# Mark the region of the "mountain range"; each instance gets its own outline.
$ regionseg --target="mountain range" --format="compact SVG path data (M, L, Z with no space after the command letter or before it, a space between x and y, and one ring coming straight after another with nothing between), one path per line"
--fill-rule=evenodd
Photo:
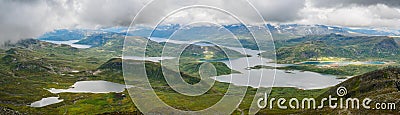
M242 35L249 36L248 31L244 25L240 24L236 24L217 26L214 25L210 26L184 26L177 24L171 24L167 25L161 25L157 27L153 30L152 28L143 26L139 26L130 28L126 27L113 27L97 29L69 29L71 30L63 29L55 30L51 32L48 32L37 38L43 40L65 41L66 40L76 40L83 39L93 34L106 33L114 33L123 35L149 37L149 34L152 33L151 37L167 38L171 36L176 30L184 30L184 33L179 34L176 38L183 39L195 39L207 37L215 37L222 36L221 33L226 34L227 30L231 32L236 35ZM308 35L325 35L333 33L338 34L353 36L400 36L400 30L389 29L369 28L359 28L345 27L322 25L312 25L290 24L280 24L278 25L266 24L263 26L269 29L269 30L276 39L284 39L303 36ZM260 28L260 26L247 26L247 28ZM190 38L184 37L190 35ZM226 29L221 29L222 26Z

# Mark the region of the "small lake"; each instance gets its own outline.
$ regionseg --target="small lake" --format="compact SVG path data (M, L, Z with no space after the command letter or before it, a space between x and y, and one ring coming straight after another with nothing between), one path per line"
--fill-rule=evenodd
M56 44L63 44L70 45L72 47L85 49L83 48L90 48L91 46L92 45L88 45L74 44L80 40L76 40L62 41L55 41L47 40L43 40L43 41Z
M204 42L194 42L194 43L187 41L182 41L170 39L163 38L153 37L149 37L148 39L159 43L164 42L166 42L178 44L191 44L201 46L215 46L215 45L210 43Z
M369 61L363 62L357 61L351 62L353 61L304 61L306 62L302 62L299 64L314 65L320 66L331 65L336 65L340 66L353 65L381 65L386 64L385 62L375 61Z
M132 56L123 56L124 61L125 59L128 60L135 60L144 61L159 62L162 60L170 59L174 59L176 57L146 57Z
M48 97L46 98L42 98L41 100L34 102L29 105L31 107L42 107L53 104L58 103L63 101L63 99L59 99L59 97Z
M77 82L69 88L67 89L57 89L53 88L47 89L49 92L57 94L58 93L107 93L114 92L119 93L124 91L126 87L126 85L115 83L106 81L102 81L101 80L97 81L79 81Z
M105 81L97 80L99 81L79 81L77 82L69 88L67 89L57 89L53 88L47 89L49 92L56 94L61 93L109 93L114 92L118 93L122 92L127 88L132 87L130 86L126 87L126 85ZM46 98L42 98L41 100L34 102L29 105L31 107L42 107L53 104L58 103L63 101L63 99L59 99L59 97L48 97Z
M336 76L332 75L327 75L314 72L293 70L295 71L276 70L272 69L255 69L250 72L245 72L241 71L243 74L237 74L225 75L214 77L215 80L222 82L232 83L239 86L249 86L257 88L260 87L294 87L302 89L319 89L328 87L333 86L342 82L347 79L336 79ZM273 73L276 72L275 78L271 73ZM268 73L270 75L264 75ZM261 79L261 75L263 75L262 77ZM274 81L270 81L274 79Z

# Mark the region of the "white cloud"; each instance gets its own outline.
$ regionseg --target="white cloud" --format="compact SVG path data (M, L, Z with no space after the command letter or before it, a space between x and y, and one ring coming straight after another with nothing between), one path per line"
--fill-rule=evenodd
M326 7L324 8L331 7L350 7L355 5L358 6L369 6L373 5L382 4L392 7L400 7L400 1L396 0L309 0L312 4L313 6L318 7Z
M287 22L297 20L300 18L301 18L298 12L305 7L305 0L249 0L261 14L264 18L266 21L273 22Z
M352 5L354 6L346 7L330 8L316 7L309 5L300 12L301 15L303 15L303 19L295 22L295 23L314 24L320 24L337 25L341 26L364 27L377 27L400 28L400 13L398 9L393 7L389 7L383 4L375 4L377 5L364 6Z
M7 41L15 41L22 39L36 37L46 32L59 28L94 28L100 26L114 26L123 25L127 26L131 20L147 0L121 0L117 1L113 0L30 0L26 1L22 0L5 0L0 2L0 42Z
M129 25L132 19L143 6L151 0L31 0L27 1L23 0L1 0L0 5L0 42L8 40L14 41L24 38L36 37L45 32L58 28L93 28L101 26L110 26ZM378 27L399 28L400 24L400 1L396 0L365 0L361 1L353 0L340 0L336 1L324 0L249 0L258 10L267 22L281 23L318 24L323 24L343 26L371 26ZM153 7L147 15L141 18L143 23L149 20L153 20L154 15L166 15L170 9L183 6L194 3L212 3L221 8L230 10L237 14L245 14L241 17L245 20L251 20L255 23L260 23L257 16L250 14L251 10L239 6L245 6L241 2L230 0L161 0L161 3ZM192 20L202 20L226 23L236 23L236 21L232 21L231 17L209 10L196 10L192 9L177 14L173 16L174 18L169 19L170 23L186 23ZM152 13L151 11L158 11Z

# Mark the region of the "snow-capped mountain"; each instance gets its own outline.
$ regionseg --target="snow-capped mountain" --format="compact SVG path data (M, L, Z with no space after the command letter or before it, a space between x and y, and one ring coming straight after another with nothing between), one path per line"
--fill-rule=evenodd
M286 34L294 36L314 35L324 35L333 33L346 35L351 34L351 33L343 29L343 28L331 26L321 25L309 25L291 24L286 24L276 25L266 24L266 27L274 34Z
M338 26L318 25L311 25L291 24L282 24L276 25L266 24L266 26L272 33L279 34L286 34L295 36L314 35L325 35L333 33L338 34L347 35L368 36L399 36L400 34L400 30L387 29L369 28L362 28L342 27Z
M381 36L399 36L400 34L400 30L387 29L371 28L356 28L344 27L345 30L349 32L362 34L366 35Z
M70 30L64 29L55 30L51 32L48 32L38 38L42 40L53 40L57 41L74 40L84 39L86 35L87 36L94 34L108 33L124 35L133 36L140 36L147 37L151 34L152 37L168 38L172 35L178 38L183 39L198 39L206 37L221 37L232 34L236 35L245 36L250 36L248 28L250 28L253 30L258 30L262 26L247 26L240 24L236 24L217 26L213 25L201 26L182 26L178 24L169 24L167 25L161 25L155 28L155 29L148 27L143 26L131 28L125 27L113 27L97 29L74 29ZM269 29L272 34L277 36L282 35L286 37L296 37L308 35L319 35L338 34L352 36L400 36L400 30L381 29L373 28L362 28L342 27L338 26L318 25L285 24L274 25L270 24L265 24L264 26Z

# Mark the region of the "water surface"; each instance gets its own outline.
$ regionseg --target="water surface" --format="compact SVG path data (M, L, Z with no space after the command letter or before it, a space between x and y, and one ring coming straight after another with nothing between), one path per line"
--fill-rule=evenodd
M132 60L147 61L156 62L160 62L162 60L169 59L173 59L176 57L146 57L132 56L124 56L123 59Z
M42 98L41 100L34 102L29 105L31 107L42 107L53 104L58 103L63 101L63 99L59 99L59 97L48 97L46 98Z
M105 81L79 81L77 82L69 88L67 89L58 89L52 88L48 89L49 92L54 93L62 93L66 92L71 93L107 93L114 92L119 93L124 91L126 87L126 85Z
M366 62L357 61L351 62L353 61L304 61L306 62L302 62L299 64L314 65L320 66L331 65L336 65L340 66L353 65L381 65L386 64L385 62L375 61L364 61Z
M43 41L52 43L57 44L63 44L70 45L72 47L85 49L83 48L90 48L91 46L92 45L88 45L74 44L80 40L76 40L62 41L55 41L47 40L43 40Z

